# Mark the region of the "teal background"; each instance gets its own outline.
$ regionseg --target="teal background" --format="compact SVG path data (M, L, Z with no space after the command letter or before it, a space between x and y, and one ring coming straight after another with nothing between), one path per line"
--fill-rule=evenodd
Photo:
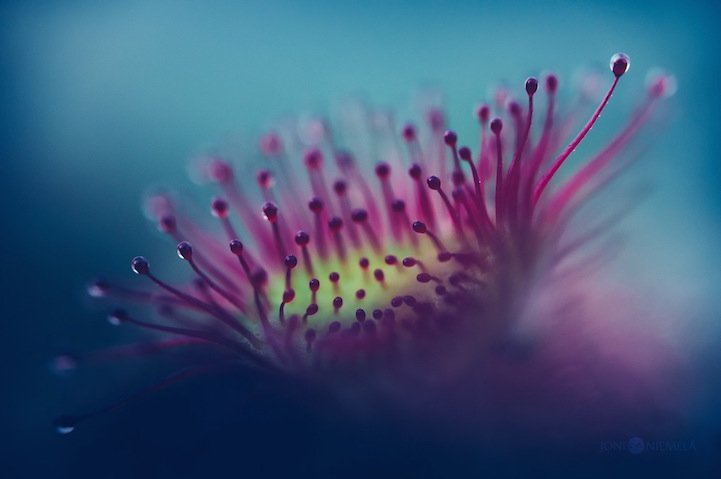
M666 106L664 126L647 134L646 159L634 169L637 177L654 185L653 195L625 222L630 237L619 269L645 292L665 299L682 314L662 328L677 337L700 380L687 432L704 446L700 454L633 462L624 457L594 458L617 472L679 472L712 466L721 441L717 402L719 290L719 121L718 84L721 73L719 12L711 3L658 1L553 2L375 1L360 2L243 1L233 2L108 1L7 2L0 6L1 202L3 250L2 293L2 426L6 443L0 453L10 477L51 476L125 477L142 472L178 476L215 465L221 473L233 430L219 414L183 421L214 398L212 382L204 381L205 393L192 385L99 421L77 436L56 437L49 424L56 413L79 407L91 408L158 377L163 367L139 362L121 371L108 367L58 380L46 371L48 357L72 347L90 350L134 337L107 327L100 313L84 307L83 284L98 273L129 276L128 259L140 253L171 262L174 252L142 217L138 204L150 185L165 184L191 189L185 166L194 154L218 143L252 145L256 135L283 115L330 110L347 95L360 94L377 105L397 109L399 122L411 117L413 93L430 85L445 94L452 127L473 144L477 134L472 109L500 79L519 89L527 75L552 69L561 76L563 89L580 66L605 68L612 52L624 51L632 57L631 69L582 153L603 144L634 104L648 68L662 67L677 77L679 90ZM267 430L266 439L285 434L303 443L305 422L271 415L246 427ZM308 469L319 473L334 432L322 430L295 459L311 457ZM215 443L218 455L206 451L192 466L177 460L182 447L153 448L183 436L186 457L199 452L192 443ZM425 447L458 464L462 458L420 439L405 446L410 456ZM223 399L217 410L230 415L235 404ZM372 451L373 431L359 431ZM551 451L580 468L564 451ZM142 426L148 436L136 437Z

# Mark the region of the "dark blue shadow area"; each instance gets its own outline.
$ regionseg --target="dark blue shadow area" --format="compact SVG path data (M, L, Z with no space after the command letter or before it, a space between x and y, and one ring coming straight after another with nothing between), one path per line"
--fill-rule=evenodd
M333 407L326 398L311 395L298 389L257 383L257 379L235 374L214 374L188 381L124 409L83 423L71 435L59 436L48 429L36 433L35 440L14 448L17 455L10 468L10 477L175 477L179 478L231 476L254 477L500 477L714 477L721 469L717 457L719 445L699 441L696 451L665 453L644 452L635 456L628 449L602 451L599 443L577 443L558 446L518 436L517 441L469 438L418 427L381 414L365 421L354 420Z

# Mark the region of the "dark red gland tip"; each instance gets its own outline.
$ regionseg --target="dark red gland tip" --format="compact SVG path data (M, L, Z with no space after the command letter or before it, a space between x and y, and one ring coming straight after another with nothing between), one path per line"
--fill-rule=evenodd
M303 231L300 231L296 233L295 238L295 242L297 245L302 247L307 245L309 243L310 239L309 234Z
M403 298L404 301L406 305L413 307L417 304L417 301L414 296L409 295L405 295Z
M407 124L403 127L402 134L403 137L406 142L412 142L416 137L416 132L415 127L411 124Z
M612 56L610 63L610 68L616 77L619 77L626 73L630 67L630 58L626 54L622 53L617 53Z
M89 284L87 288L87 292L89 296L97 298L104 297L110 289L110 285L106 281L102 279L97 279Z
M491 131L495 134L499 134L502 130L503 126L503 121L499 118L495 118L490 122L490 127Z
M243 253L243 249L244 249L243 245L241 241L237 239L235 239L229 242L230 251L237 256L241 256Z
M264 189L271 188L273 179L271 172L267 170L260 170L257 175L257 180L260 187Z
M334 298L332 302L334 309L339 309L341 308L343 304L343 300L342 297L338 296Z
M463 160L469 162L472 160L472 154L470 148L464 146L459 149L458 154L459 152L459 157Z
M530 77L526 80L525 87L526 91L529 96L531 96L535 94L538 88L538 80L534 77Z
M347 189L347 187L346 183L342 180L339 180L334 183L334 190L336 194L340 196L345 194Z
M282 152L283 146L282 141L280 137L277 133L273 132L269 132L261 137L260 142L260 148L262 152L266 155L271 156L276 155Z
M219 218L226 218L228 214L229 207L227 201L221 198L215 198L212 202L211 207L211 211L213 215Z
M412 225L412 227L413 231L420 234L424 234L428 231L427 230L426 224L420 221L415 221Z
M351 213L351 217L352 221L358 223L366 221L368 217L368 212L364 209L354 209Z
M431 281L432 277L429 273L428 273L422 272L424 273L419 273L416 277L418 282L423 283L427 283Z
M186 241L181 241L177 246L177 253L180 258L188 261L192 260L192 255L193 251L192 247L190 243Z
M382 282L384 281L384 274L383 270L379 269L375 269L374 272L374 276L377 281Z
M145 257L138 256L132 259L131 268L136 274L145 275L149 274L149 263Z
M232 168L226 161L219 159L214 159L211 163L209 167L209 175L211 179L217 182L222 183L226 183L232 181L234 178L234 173Z
M343 168L351 166L353 163L353 159L352 155L348 152L344 151L339 151L335 153L335 158L337 165Z
M369 266L369 262L368 258L364 257L361 257L359 261L359 266L364 269L367 269Z
M316 292L318 291L320 287L320 283L318 279L316 278L312 278L309 282L309 287L312 292Z
M435 176L429 176L427 179L427 183L428 187L432 190L439 190L441 187L441 181L439 177Z
M649 94L653 97L659 97L669 96L675 92L675 82L673 78L665 74L658 74L649 79L648 86Z
M435 132L439 131L444 127L445 123L445 119L444 115L442 111L434 108L429 111L428 116L428 123L431 129Z
M457 141L457 135L454 131L450 130L447 130L444 134L444 140L445 144L452 147L456 145Z
M270 202L266 202L263 206L262 210L264 215L268 221L272 223L277 221L278 215L278 207L274 203Z
M339 217L335 216L330 219L328 224L330 229L335 232L339 231L342 228L343 224L343 220Z
M401 213L405 211L405 202L401 199L397 199L392 202L391 207L393 211L397 213Z
M308 150L305 154L304 161L306 166L310 169L317 169L322 166L323 156L321 151L316 148Z
M293 301L295 297L295 291L292 289L288 289L284 291L283 296L283 302L285 303L289 303Z
M554 93L557 91L558 85L558 79L556 75L552 74L548 74L545 79L545 86L548 93Z
M384 260L387 265L393 265L397 264L398 260L396 256L392 255L387 255L384 259Z
M292 269L296 267L298 262L297 257L293 255L289 255L284 258L284 263L286 267Z
M252 284L256 286L256 287L260 287L266 284L268 280L268 273L263 269L259 267L252 275Z
M365 297L366 293L364 289L360 289L356 291L356 295L355 293L357 299L362 299Z
M479 121L481 124L485 124L489 121L490 117L490 108L489 106L484 104L484 105L479 106L476 112L477 117Z
M402 264L406 267L412 267L416 265L418 263L417 262L414 258L410 257L405 257L404 259L403 257Z
M386 179L390 174L390 167L387 163L383 162L379 162L376 166L375 168L375 172L377 176L381 179Z
M161 231L165 233L174 233L176 230L177 224L176 226L176 222L175 217L168 215L162 217L159 221L159 225L158 226Z
M310 210L315 213L322 211L323 207L323 202L320 198L316 197L313 197L308 204Z
M408 172L411 178L415 179L419 179L420 178L422 174L422 170L419 164L414 164L409 168Z
M331 272L329 275L329 280L334 283L336 283L339 281L340 277L339 273L335 272Z

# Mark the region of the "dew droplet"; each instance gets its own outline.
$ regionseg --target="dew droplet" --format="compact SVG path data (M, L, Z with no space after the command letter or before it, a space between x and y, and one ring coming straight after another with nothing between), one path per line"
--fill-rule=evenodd
M57 418L54 423L57 432L64 435L73 432L75 429L76 421L75 417L68 415L64 415Z

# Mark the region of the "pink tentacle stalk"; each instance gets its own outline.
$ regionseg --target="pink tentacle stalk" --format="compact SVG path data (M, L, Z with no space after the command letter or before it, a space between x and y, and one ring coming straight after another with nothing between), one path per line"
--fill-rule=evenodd
M654 107L658 101L668 90L669 77L661 76L654 80L649 90L648 97L632 116L629 122L609 144L579 171L574 174L552 198L547 209L552 220L557 219L577 195L600 175L601 173L618 154L635 136L651 117Z
M599 106L598 106L589 120L579 133L556 159L553 164L543 176L535 188L533 196L532 205L535 207L548 184L555 174L565 161L573 152L585 137L597 121L610 99L622 75L627 71L630 64L628 58L624 55L620 54L611 59L611 67L615 76L612 84Z
M528 112L524 129L518 142L517 148L508 173L509 180L505 194L505 200L509 206L509 220L512 225L516 226L518 217L518 203L519 191L521 180L521 159L527 144L532 124L533 112L533 97L536 92L538 87L538 80L530 76L526 81L525 89L528 96Z

